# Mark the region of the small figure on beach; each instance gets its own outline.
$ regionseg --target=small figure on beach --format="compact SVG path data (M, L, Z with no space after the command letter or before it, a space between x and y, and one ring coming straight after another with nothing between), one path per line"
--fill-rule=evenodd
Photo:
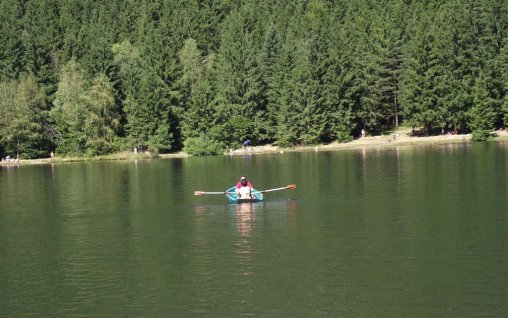
M4 158L6 159L2 159L2 163L20 163L20 160L18 155L16 158L12 157L9 155Z
M50 158L54 158L54 153L52 150L50 153Z
M364 138L365 136L365 131L363 128L361 131L361 138Z
M252 142L248 139L246 139L242 144L242 146L244 149L245 151L246 147Z

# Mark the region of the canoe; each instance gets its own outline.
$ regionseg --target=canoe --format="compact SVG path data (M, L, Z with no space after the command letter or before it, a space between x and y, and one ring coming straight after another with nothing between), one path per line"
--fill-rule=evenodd
M251 193L253 198L251 199L239 199L236 192L235 193L236 187L235 185L227 190L226 191L226 196L229 203L239 204L244 203L252 203L259 202L263 201L263 195L259 190L253 189Z

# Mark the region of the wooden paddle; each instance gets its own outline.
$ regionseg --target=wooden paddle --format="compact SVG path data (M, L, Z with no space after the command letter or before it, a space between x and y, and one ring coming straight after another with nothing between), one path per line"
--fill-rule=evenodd
M289 185L285 187L271 189L259 191L259 192L263 193L276 191L288 189L296 189L296 184L292 184L290 185Z
M195 190L194 195L198 196L200 195L213 194L211 195L216 194L233 194L236 192L210 192L200 191L196 191Z

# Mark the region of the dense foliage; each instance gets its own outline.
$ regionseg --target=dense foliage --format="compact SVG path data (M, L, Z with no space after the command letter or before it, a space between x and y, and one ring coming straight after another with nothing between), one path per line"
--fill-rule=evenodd
M299 0L291 1L261 0L242 1L232 0L79 0L1 0L0 5L0 155L47 156L53 149L58 153L93 155L134 148L165 152L176 151L185 147L194 154L215 154L226 148L238 146L247 137L256 145L271 142L284 146L351 140L363 129L372 134L384 133L402 123L428 134L453 131L472 132L478 141L487 138L493 129L504 127L508 118L508 2L504 0L399 0L383 1L361 0Z

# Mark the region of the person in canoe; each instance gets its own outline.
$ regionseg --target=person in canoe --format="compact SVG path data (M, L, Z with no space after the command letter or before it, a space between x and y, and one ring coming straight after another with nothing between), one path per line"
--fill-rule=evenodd
M239 182L237 183L236 188L236 192L238 196L239 199L252 199L252 197L251 193L253 189L253 188L252 184L248 181L246 176L242 176Z

